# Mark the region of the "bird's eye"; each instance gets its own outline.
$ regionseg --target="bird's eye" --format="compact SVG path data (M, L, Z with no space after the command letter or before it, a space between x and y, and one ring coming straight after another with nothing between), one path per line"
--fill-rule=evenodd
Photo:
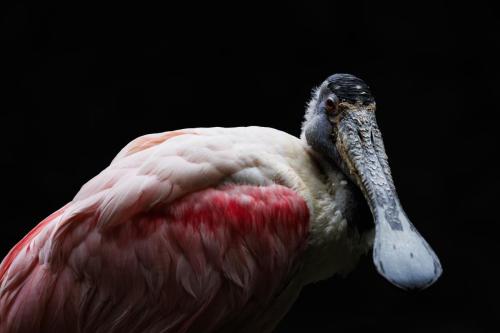
M338 104L336 99L332 97L330 97L326 99L325 104L325 109L330 113L336 113L337 111Z

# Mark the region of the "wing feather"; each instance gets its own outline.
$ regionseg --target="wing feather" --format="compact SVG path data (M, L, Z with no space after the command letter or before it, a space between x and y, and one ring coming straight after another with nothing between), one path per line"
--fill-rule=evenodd
M229 175L245 168L256 168L253 158L231 162L223 142L212 154L205 154L204 160L193 157L192 139L185 145L168 145L167 140L175 137L178 142L189 134L178 133L163 140L145 140L115 160L109 168L85 185L72 202L42 222L11 251L0 266L0 333L69 331L80 332L208 332L229 327L233 329L255 320L255 316L269 307L297 268L307 240L309 213L305 200L291 189L283 186L218 185ZM204 137L204 143L215 146L216 142Z

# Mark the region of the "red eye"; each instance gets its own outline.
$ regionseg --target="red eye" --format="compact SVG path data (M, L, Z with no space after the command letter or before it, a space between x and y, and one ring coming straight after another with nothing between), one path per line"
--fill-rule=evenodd
M332 97L329 97L325 102L325 107L328 112L336 112L337 108L337 100Z

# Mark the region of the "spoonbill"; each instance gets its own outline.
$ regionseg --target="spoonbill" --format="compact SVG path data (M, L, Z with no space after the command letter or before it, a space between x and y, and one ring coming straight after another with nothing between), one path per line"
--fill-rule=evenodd
M73 200L38 224L5 257L0 267L0 333L53 332L270 332L289 309L304 285L352 270L361 255L373 248L373 261L378 272L394 285L406 289L424 289L438 279L442 271L438 258L407 217L398 199L375 115L376 104L368 85L357 77L347 74L336 74L329 77L314 91L306 111L300 139L275 129L259 127L219 128L193 128L141 136L125 146L106 169L84 185ZM374 221L368 229L360 228L355 212L362 197L369 206Z

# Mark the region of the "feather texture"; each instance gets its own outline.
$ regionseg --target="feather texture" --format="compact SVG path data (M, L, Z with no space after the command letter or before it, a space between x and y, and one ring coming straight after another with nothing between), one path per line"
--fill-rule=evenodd
M0 298L1 319L0 332L181 332L209 332L226 328L245 327L271 306L296 269L306 244L309 218L306 202L290 189L277 185L262 187L244 185L227 187L202 190L188 195L167 205L136 213L124 222L105 229L99 229L99 215L82 212L71 215L72 225L64 231L64 239L51 247L49 261L43 258L50 235L55 233L62 222L54 223L63 213L43 222L40 226L45 232L24 240L26 245L16 254L10 265L5 261Z
M151 135L137 139L123 149L107 169L83 186L72 202L43 221L12 250L0 265L0 333L49 332L208 332L253 327L260 331L275 324L276 320L265 319L265 313L270 311L290 284L307 244L310 216L310 206L300 177L290 166L307 160L301 141L276 130L257 128L227 130L215 128L187 130ZM292 289L289 297L295 297L301 286Z

